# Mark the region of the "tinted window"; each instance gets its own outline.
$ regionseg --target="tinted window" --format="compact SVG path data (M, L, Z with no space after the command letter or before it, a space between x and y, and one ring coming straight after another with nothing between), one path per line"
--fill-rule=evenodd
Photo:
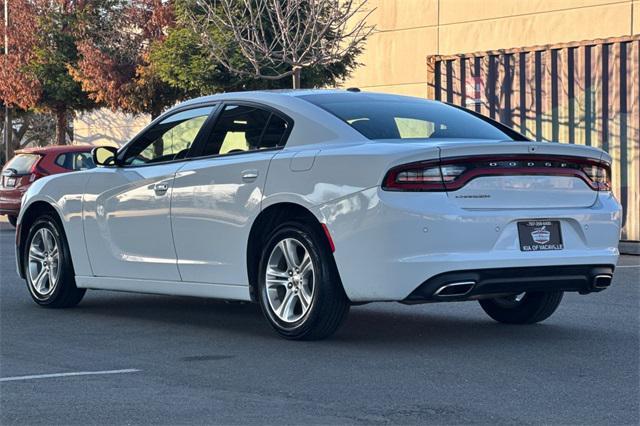
M6 165L4 169L12 169L15 174L22 175L30 174L33 167L41 156L34 154L18 154L9 161Z
M511 130L465 110L438 102L384 95L349 93L334 93L330 94L310 95L300 97L326 110L346 122L369 139L441 139L464 138L500 140L526 140L524 137Z
M204 107L181 112L170 116L154 126L142 135L127 149L124 160L124 165L137 165L164 162L184 158L187 154L213 107Z
M269 111L251 106L235 105L227 105L220 114L204 148L202 155L210 155L225 154L277 147L284 144L284 138L287 128L287 122Z
M260 145L261 148L272 148L280 146L284 146L285 142L284 137L288 128L288 123L284 120L273 113L270 118L269 122L264 132Z
M67 153L61 154L56 158L55 163L59 166L69 170L84 170L96 167L95 166L91 153L81 152L76 153Z

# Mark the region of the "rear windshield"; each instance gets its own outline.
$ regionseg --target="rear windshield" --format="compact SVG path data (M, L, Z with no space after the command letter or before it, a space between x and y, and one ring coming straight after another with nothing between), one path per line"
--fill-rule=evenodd
M23 175L30 174L33 166L39 160L40 156L36 154L18 154L9 161L5 166L4 170L12 170L14 174Z
M438 102L406 97L360 93L331 93L300 96L304 99L322 108L341 119L369 139L463 139L514 140L527 140L525 137L501 124L465 109Z

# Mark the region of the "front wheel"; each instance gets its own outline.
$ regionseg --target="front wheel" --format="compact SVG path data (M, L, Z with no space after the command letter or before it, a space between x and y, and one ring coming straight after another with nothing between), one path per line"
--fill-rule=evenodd
M510 324L530 324L543 321L552 315L558 307L563 297L563 292L530 292L509 296L490 299L478 300L484 311L493 319L499 322Z
M313 225L302 222L292 222L280 226L269 237L262 253L259 269L259 300L263 313L274 329L285 338L299 340L318 340L329 336L334 333L343 322L349 310L349 302L344 292L330 251L323 237Z
M75 282L75 278L68 245L62 229L55 217L49 215L45 215L36 220L30 229L26 241L24 253L24 262L25 274L28 288L33 300L38 304L44 307L59 308L71 307L77 305L83 297L86 290L77 288Z
M8 222L14 227L16 227L17 223L17 216L11 215L7 215Z

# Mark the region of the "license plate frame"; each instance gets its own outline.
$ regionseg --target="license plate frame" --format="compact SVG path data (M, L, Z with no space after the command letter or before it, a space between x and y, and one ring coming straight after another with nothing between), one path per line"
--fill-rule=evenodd
M564 246L562 236L561 225L559 220L540 219L531 219L533 220L519 221L517 222L520 250L524 252L544 251L563 250Z

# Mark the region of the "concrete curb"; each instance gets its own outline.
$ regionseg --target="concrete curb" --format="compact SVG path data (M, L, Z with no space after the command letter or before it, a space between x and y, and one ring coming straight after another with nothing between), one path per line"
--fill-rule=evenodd
M634 255L640 255L640 241L620 241L619 246L619 250L621 254Z

